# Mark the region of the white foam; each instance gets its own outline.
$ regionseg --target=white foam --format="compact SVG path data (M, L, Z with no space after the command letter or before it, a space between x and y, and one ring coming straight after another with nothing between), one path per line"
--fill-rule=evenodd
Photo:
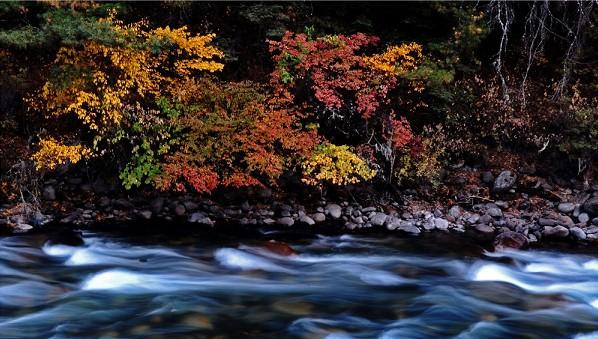
M267 271L278 272L290 272L292 271L260 257L246 252L231 248L223 248L217 250L214 255L217 261L222 265L231 268L245 270L259 269Z
M58 244L58 245L43 244L45 245L42 247L42 251L47 255L51 256L62 257L71 255L76 249L76 248L71 246Z
M360 274L360 279L364 282L371 285L384 286L393 286L403 284L406 280L399 276L395 274L389 272L378 270L369 270Z
M532 290L537 287L523 282L512 276L508 270L501 266L493 264L489 264L481 267L475 272L473 276L473 280L478 281L491 281L506 282L527 290Z
M94 275L83 283L82 290L103 290L116 289L128 287L141 287L143 282L143 275L125 271L117 270L109 270Z

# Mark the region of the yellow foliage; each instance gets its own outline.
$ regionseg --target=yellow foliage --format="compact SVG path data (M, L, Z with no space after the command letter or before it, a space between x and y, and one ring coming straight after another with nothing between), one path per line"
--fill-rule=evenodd
M422 46L414 42L407 44L402 44L398 46L394 45L387 48L385 52L368 57L364 57L364 60L371 68L395 75L401 75L409 71L417 69L417 65L422 58Z
M325 181L329 182L335 185L341 185L354 184L364 180L372 179L376 175L376 171L370 169L365 161L350 151L348 146L344 145L339 146L331 144L323 144L318 147L311 158L301 164L304 174L302 181L309 185L318 185Z
M147 30L145 20L126 26L112 16L101 21L110 23L116 37L114 43L107 43L91 40L84 43L82 47L61 47L53 64L60 68L62 79L46 82L38 96L31 101L32 107L44 111L50 116L73 114L87 127L101 137L121 124L125 118L123 108L128 104L144 100L152 102L176 82L191 76L193 71L220 71L224 65L212 59L221 58L225 55L211 44L216 35L192 35L185 26L177 29L163 28Z
M71 146L62 144L51 138L46 139L42 139L39 144L40 148L32 157L35 162L36 169L39 170L46 168L51 170L56 168L58 166L69 162L73 164L90 155L91 151L83 145L75 145Z

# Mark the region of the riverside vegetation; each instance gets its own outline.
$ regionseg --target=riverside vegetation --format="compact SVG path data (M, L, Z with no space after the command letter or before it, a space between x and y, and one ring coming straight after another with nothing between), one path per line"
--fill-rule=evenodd
M0 203L0 226L11 232L24 232L54 221L78 225L156 218L202 224L292 225L341 224L351 230L381 228L413 235L434 230L476 233L495 238L496 247L520 247L546 239L564 239L590 243L598 239L598 186L595 181L598 152L597 12L594 1L575 3L546 2L512 3L493 1L486 3L435 2L411 4L238 3L103 3L68 1L0 2L0 63L4 69L0 83Z

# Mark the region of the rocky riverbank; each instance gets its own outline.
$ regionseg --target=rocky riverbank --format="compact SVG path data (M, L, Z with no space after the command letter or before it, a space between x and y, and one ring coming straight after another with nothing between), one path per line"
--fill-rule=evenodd
M492 172L465 168L448 175L445 187L452 197L445 200L423 199L418 191L412 189L402 192L401 200L382 203L349 201L320 199L306 202L276 194L271 189L259 189L248 199L238 203L224 203L189 195L148 197L141 195L132 197L113 195L114 189L98 180L88 184L79 178L53 179L45 182L40 209L31 204L4 205L0 212L0 226L10 233L21 233L42 227L52 221L80 228L105 223L124 223L142 220L161 220L213 227L221 223L237 223L243 225L278 225L282 227L301 225L315 227L326 224L343 225L349 231L368 229L406 234L415 236L427 232L473 232L495 238L495 246L520 248L540 242L544 239L571 241L588 244L598 241L598 187L576 188L574 183L568 187L551 183L542 178L516 174L512 171L496 171L496 178Z

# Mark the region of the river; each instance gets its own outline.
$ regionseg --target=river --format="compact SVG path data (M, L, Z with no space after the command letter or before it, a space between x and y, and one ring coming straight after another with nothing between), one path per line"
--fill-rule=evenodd
M144 237L86 231L82 233L82 243L74 243L46 234L0 237L0 338L375 338L598 338L598 256L564 251L515 251L492 253L465 242L449 244L421 239L366 235L322 235L283 237L275 231L263 232L260 237L215 237L180 235L166 238L158 235ZM281 254L286 247L266 242L271 238L283 239L297 252Z

